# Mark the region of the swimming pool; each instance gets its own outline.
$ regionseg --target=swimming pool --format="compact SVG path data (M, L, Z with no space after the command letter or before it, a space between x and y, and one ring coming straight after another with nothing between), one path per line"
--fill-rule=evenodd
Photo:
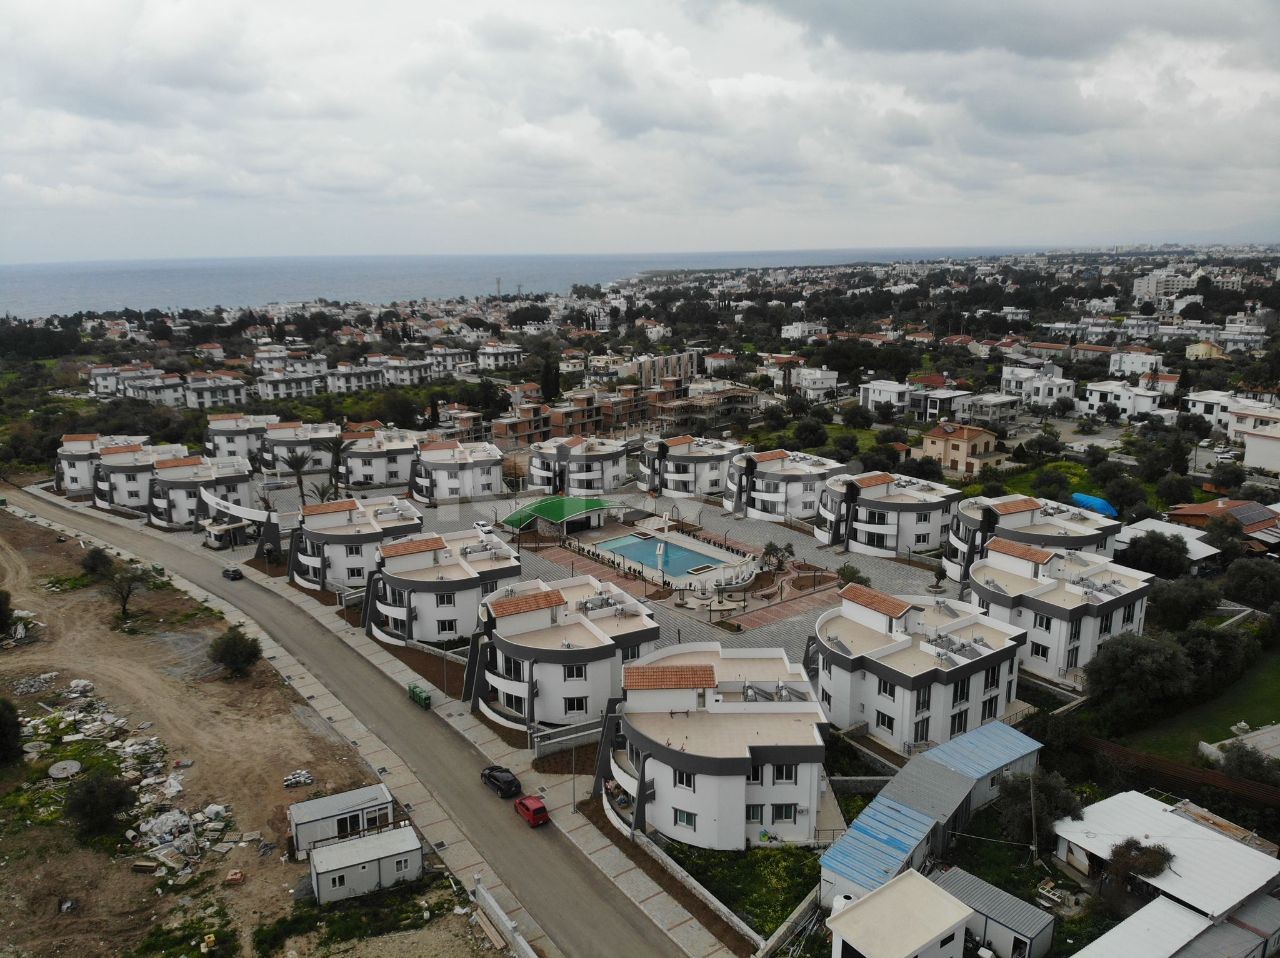
M624 558L673 576L685 575L695 568L720 566L724 564L722 560L716 559L678 544L655 537L642 537L633 534L595 544L597 548L614 553ZM662 555L658 555L658 547L661 542L664 546Z

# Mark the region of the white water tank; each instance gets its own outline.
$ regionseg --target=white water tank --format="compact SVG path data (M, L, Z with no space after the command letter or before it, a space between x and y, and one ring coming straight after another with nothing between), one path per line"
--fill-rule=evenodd
M845 894L834 896L831 913L832 917L838 914L856 900L853 895Z

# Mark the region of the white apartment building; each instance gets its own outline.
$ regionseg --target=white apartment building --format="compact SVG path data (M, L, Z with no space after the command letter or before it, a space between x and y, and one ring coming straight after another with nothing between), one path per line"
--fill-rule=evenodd
M1233 393L1219 390L1190 391L1182 401L1182 407L1185 412L1202 416L1211 423L1214 428L1226 432L1230 429L1232 421L1231 408L1237 401Z
M621 830L653 831L687 844L710 849L742 849L762 841L762 831L771 841L812 842L815 838L820 804L827 787L822 765L826 754L821 734L826 722L801 669L777 649L723 650L717 642L667 647L625 667L622 686L625 699L606 720L599 746L609 754L609 788L598 774L592 794L600 794L608 817Z
M1267 426L1251 429L1240 430L1237 441L1242 441L1245 445L1243 464L1247 468L1257 468L1273 473L1280 473L1280 422Z
M816 667L819 701L832 724L842 729L866 722L867 733L890 749L905 754L940 743L1007 714L1016 696L1019 648L1026 640L1026 630L990 616L978 605L937 596L894 596L852 583L839 592L843 604L820 615L806 660Z
M887 380L877 380L861 384L859 388L859 405L878 417L878 407L886 402L894 406L896 416L902 416L907 408L910 387L906 384Z
M215 458L242 457L256 463L260 455L265 439L267 427L279 423L279 415L245 415L237 413L208 414L204 447L205 454Z
M503 454L496 445L488 442L460 442L453 439L420 443L416 458L412 461L409 477L409 493L415 501L427 503L453 502L462 499L489 498L504 491L502 468Z
M1134 278L1132 289L1134 299L1136 303L1155 302L1162 298L1173 297L1195 287L1197 281L1194 277L1182 274L1168 268L1156 270L1149 274Z
M185 389L185 404L187 408L200 409L207 409L242 406L247 402L249 385L239 376L215 373L205 374L191 373L188 377Z
M408 482L419 447L419 435L404 430L383 428L370 432L348 432L341 435L344 447L338 473L340 483L353 487L384 486L403 486Z
M313 397L323 391L323 372L319 374L288 370L264 374L254 383L259 398L265 400L278 400Z
M247 459L236 457L208 459L202 456L185 456L180 458L161 460L155 463L150 492L148 520L151 525L167 529L194 529L197 521L209 515L202 505L200 490L205 489L220 499L239 505L251 505L251 466Z
M1267 402L1244 398L1233 398L1229 407L1229 422L1227 433L1230 441L1244 444L1246 432L1266 429L1280 424L1280 408Z
M1149 349L1128 348L1115 351L1109 356L1109 371L1112 375L1124 377L1152 372L1163 372L1163 359L1161 354Z
M1122 417L1126 418L1155 412L1159 405L1160 391L1132 386L1122 381L1102 381L1086 385L1086 396L1082 404L1078 403L1077 408L1089 414L1097 414L1102 404L1113 403L1120 408Z
M126 397L176 408L186 406L186 388L181 375L174 373L164 374L156 373L150 376L134 378L123 383L123 393Z
M351 499L303 505L301 512L301 524L293 531L290 543L289 572L291 581L305 589L338 592L363 589L379 561L379 546L386 542L414 534L421 530L422 515L403 498L388 496L358 501Z
M93 492L95 471L103 450L144 445L150 441L148 436L102 436L96 433L81 434L66 434L62 436L53 471L54 490L63 493L72 498L90 496Z
M1082 508L1016 494L992 498L981 496L963 500L953 512L947 541L944 547L943 562L948 578L962 582L968 574L969 564L981 556L985 543L994 536L1045 549L1063 548L1092 553L1110 559L1114 554L1117 536L1123 526L1119 521Z
M741 453L731 458L723 498L724 510L767 521L782 522L789 518L807 520L816 517L818 512L819 489L827 478L846 469L843 464L819 456L779 449L760 453Z
M99 457L94 467L93 480L94 506L103 509L122 508L141 513L148 512L155 462L186 457L186 447L177 443L155 446L133 443L114 447L101 447Z
M817 519L814 524L814 536L825 545L845 545L845 551L884 557L934 551L944 546L951 522L951 512L963 493L942 483L884 472L870 472L852 476L843 474L827 478L820 495Z
M278 476L291 475L286 461L292 453L304 453L310 457L310 463L303 472L328 472L332 466L333 454L330 445L341 438L339 428L335 423L305 423L294 421L267 424L259 454L259 467L262 472L271 472Z
M513 368L519 365L523 359L524 352L519 346L494 342L489 342L479 348L476 354L476 361L479 369L488 371Z
M495 721L523 730L529 722L564 726L601 718L609 701L622 695L622 666L655 650L660 628L642 603L615 585L585 575L552 582L537 579L505 585L482 600L480 613L485 635L473 641L472 660L478 664L472 704Z
M332 393L347 394L385 387L387 380L384 368L379 365L358 365L348 362L340 362L326 373L327 390Z
M429 359L420 359L416 360L398 356L389 358L383 367L386 383L393 386L416 386L424 384L434 378L435 364Z
M1000 391L1004 394L1018 397L1024 406L1042 405L1051 407L1060 397L1074 401L1076 384L1074 380L1063 377L1061 368L1051 362L1038 369L1020 366L1002 366Z
M839 391L841 385L838 380L838 373L824 366L820 368L810 367L796 369L793 385L805 400L811 402L819 402L834 398Z
M530 444L528 491L545 495L596 496L615 490L627 481L627 447L625 442L584 436L554 438Z
M639 463L639 485L644 491L674 498L687 498L696 496L719 497L723 495L729 462L746 449L742 444L731 440L707 439L685 435L666 439L650 440L645 443Z
M472 359L470 351L466 349L445 347L437 345L426 351L425 356L437 373L450 373L455 371L460 367L471 363Z
M483 598L504 585L519 579L521 568L518 553L496 536L472 530L444 534L420 533L379 545L377 561L364 607L364 627L368 635L385 643L409 645L437 645L475 634L480 625L480 604Z
M814 337L826 334L828 330L824 323L800 320L782 325L780 335L782 339L790 341L806 341Z
M970 598L992 617L1025 630L1028 638L1018 655L1026 670L1054 681L1080 685L1083 667L1094 657L1101 643L1114 634L1143 631L1151 574L1124 567L1093 554L1061 549L1052 550L996 537L985 544L985 555L972 563L968 582Z

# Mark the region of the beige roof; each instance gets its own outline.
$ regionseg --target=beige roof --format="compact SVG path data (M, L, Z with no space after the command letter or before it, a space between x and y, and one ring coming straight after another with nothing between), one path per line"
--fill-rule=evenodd
M566 604L562 593L557 589L551 589L497 600L490 603L490 607L495 617L499 618L519 614L551 608Z
M910 868L872 892L834 914L827 922L827 927L866 958L912 958L970 917L972 910L948 892Z
M907 613L912 605L901 599L855 583L850 583L843 588L839 594L841 598L846 599L864 607L896 619Z
M714 666L708 665L680 666L647 665L632 665L624 668L623 689L630 690L704 689L715 687L717 683Z

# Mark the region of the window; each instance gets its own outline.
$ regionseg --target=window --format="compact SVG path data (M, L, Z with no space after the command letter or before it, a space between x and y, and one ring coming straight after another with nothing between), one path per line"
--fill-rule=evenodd
M389 600L392 605L403 607L405 604L405 593L403 589L392 588L389 593Z
M452 634L457 632L457 619L442 619L437 621L437 634Z
M773 764L773 784L794 784L797 780L797 766L794 764Z
M880 711L876 711L876 727L885 729L888 733L892 735L894 730L894 717Z
M1034 619L1034 627L1039 630L1044 631L1050 631L1052 623L1050 617L1041 613L1036 613Z
M482 595L489 595L496 591L498 584L496 581L482 583Z
M1069 642L1074 643L1079 642L1081 635L1082 620L1078 619L1071 623L1069 634Z
M985 599L979 598L977 603L980 609L985 614L990 612L990 602Z
M958 712L952 714L950 720L950 736L954 737L967 731L968 721L968 712L967 710Z
M916 699L915 710L916 714L920 714L929 710L931 706L931 686L925 686L916 691Z
M929 535L926 533L922 534L916 534L915 539L915 545L923 545L928 543L929 539Z
M952 706L968 702L970 697L970 680L968 676L957 681L952 687Z
M563 668L565 681L585 680L585 664L575 664L573 665L565 665Z
M452 607L456 605L455 593L440 593L436 595L436 607Z
M358 834L361 830L361 822L359 814L353 814L339 817L336 823L338 836L341 837L353 834Z
M916 513L916 520L918 524L925 523L929 522L930 518L929 513L925 512Z
M640 656L640 647L637 645L622 648L622 661L625 663L637 660Z
M944 947L950 944L954 941L955 937L955 932L943 938L939 943L939 947Z
M405 872L409 870L409 858L403 858L401 859L397 859L394 864L394 871L397 873Z
M997 695L983 701L981 709L981 719L984 721L997 718L998 708L999 696Z
M566 697L564 700L564 710L566 714L573 713L586 713L587 709L587 697L583 696L578 696L574 697Z
M796 821L797 807L796 803L790 803L778 804L776 803L771 805L771 820L772 824L785 823L793 823Z
M747 804L745 807L745 819L747 824L763 824L763 804Z
M896 686L892 683L884 679L879 679L878 684L878 694L891 700L895 699L896 690Z
M822 666L823 670L827 676L831 676L832 672L832 662L833 660L831 656L827 656L822 659Z
M675 787L695 790L695 774L674 768L673 773L673 782Z
M673 809L674 817L674 825L681 827L685 827L696 830L696 814L691 812L676 808L677 809Z
M805 493L810 493L815 492L816 488L816 482L804 482L802 485L802 491Z
M1033 642L1030 645L1030 653L1032 657L1039 658L1047 661L1049 654L1049 647L1044 644Z
M135 500L140 499L140 493L137 491L128 491L127 498L131 500Z
M504 656L502 673L505 678L516 681L523 681L523 661Z
M1122 624L1130 624L1134 621L1136 608L1136 603L1130 603L1124 607L1122 618Z
M361 545L347 545L345 548L345 553L347 557L362 557L363 552Z
M1000 668L998 664L985 670L984 675L984 692L990 691L998 686L1000 675Z
M822 704L826 709L830 710L832 706L832 698L830 692L824 689L820 694Z
M930 728L930 719L926 717L915 721L913 729L913 743L919 743L928 741Z
M747 784L762 784L763 780L763 765L752 765L747 778Z
M362 567L349 567L347 571L347 577L353 579L360 579L364 577L364 571Z
M524 714L525 708L524 697L510 693L503 693L503 703L505 708L512 712L520 715Z
M330 881L331 883L330 887L333 889L341 888L345 887L345 875L337 875L331 877Z
M1114 612L1108 612L1100 619L1100 634L1109 634L1112 630Z

